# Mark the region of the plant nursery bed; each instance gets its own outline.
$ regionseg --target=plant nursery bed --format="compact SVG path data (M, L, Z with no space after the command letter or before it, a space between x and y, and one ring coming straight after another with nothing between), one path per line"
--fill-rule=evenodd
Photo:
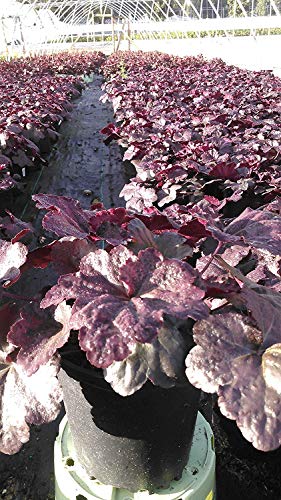
M4 451L15 455L0 455L0 500L54 500L53 444L64 409L51 424L32 428L30 441L19 450L22 443L28 440L28 423L54 419L58 414L61 394L56 377L61 356L63 369L68 356L85 362L85 355L104 383L109 382L119 405L120 396L139 397L139 391L148 379L165 392L186 381L184 370L193 386L217 394L221 410L234 420L227 420L216 406L212 407L213 396L203 396L199 407L214 429L217 461L217 500L281 500L281 454L280 441L280 395L276 380L280 362L280 243L278 232L280 221L280 110L274 107L280 84L269 74L258 76L269 86L266 97L256 90L255 75L240 71L241 88L234 87L239 70L232 68L226 93L224 77L228 71L223 62L204 63L201 58L183 61L186 76L193 72L187 88L176 58L139 55L141 63L128 55L115 55L106 64L107 76L114 76L103 88L109 93L100 101L103 77L97 75L73 104L72 118L61 125L60 134L45 167L32 173L26 191L16 196L5 193L7 206L17 216L33 223L33 229L17 233L14 241L1 241L3 269L2 275L4 304L0 315L6 321L0 341L0 359L5 387L6 373L14 374L6 393L18 396L17 379L21 385L19 419L21 426L16 426L12 413L2 411L8 423L1 426L0 443ZM178 79L164 84L161 101L159 94L168 66ZM126 187L131 160L137 176ZM122 418L112 418L119 429L124 425ZM117 119L116 125L108 98L112 99ZM40 377L46 404L42 411L41 394ZM248 439L256 448L241 436L235 418ZM146 71L147 79L142 80L140 67ZM218 89L214 91L212 82L216 76ZM121 189L128 206L118 196ZM149 95L144 114L141 107ZM120 145L126 150L122 162ZM183 155L188 155L188 162L182 165ZM107 137L104 143L100 132L101 128ZM68 401L64 399L69 422Z
M84 82L89 81L94 74L98 74L101 65L105 58L102 53L66 52L66 53L21 58L9 61L1 60L0 65L0 208L0 214L6 208L17 203L23 192L29 193L29 186L33 178L37 178L42 165L47 166L46 157L59 137L60 125L69 118L73 106L71 101L81 95L81 91L85 87Z

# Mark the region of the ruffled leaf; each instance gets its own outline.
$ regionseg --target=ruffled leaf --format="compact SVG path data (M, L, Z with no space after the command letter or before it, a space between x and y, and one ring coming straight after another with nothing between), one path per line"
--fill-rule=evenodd
M281 217L271 212L265 211L254 210L250 208L246 208L243 213L227 226L226 233L242 237L247 244L259 249L265 250L274 255L281 255Z
M146 343L151 342L156 338L164 323L164 315L170 315L182 319L190 318L199 319L208 316L208 310L203 301L205 292L196 283L198 279L197 273L191 266L178 260L166 259L155 249L149 248L135 255L123 246L114 248L110 253L98 249L82 259L79 273L62 276L54 287L46 295L42 303L43 308L58 304L65 300L73 299L75 301L72 309L71 324L72 328L80 330L79 339L81 348L86 351L87 357L94 366L106 368L114 361L120 361L127 358L136 342Z
M129 221L131 218L125 209L121 207L107 210L103 210L96 212L94 216L90 220L91 233L93 233L99 239L105 240L112 245L118 245L124 243L128 240L128 233L122 225Z
M263 345L268 347L281 341L281 294L269 288L260 286L254 288L250 288L245 285L242 290L241 295L244 299L250 312L255 320L257 325L263 334Z
M281 444L281 418L280 414L281 400L280 390L272 380L272 374L269 374L271 361L267 358L265 360L265 365L263 369L263 357L255 355L251 355L244 359L240 358L232 365L232 383L223 387L219 387L218 394L219 398L218 403L223 414L230 419L235 419L238 426L245 438L252 443L255 448L264 451L269 451L278 448ZM281 362L280 355L274 359L275 370L280 372L281 368ZM273 353L270 352L270 357L272 361Z
M56 234L60 237L70 236L81 239L86 238L89 234L89 226L88 222L93 213L87 211L82 209L79 202L76 200L68 197L43 194L38 194L33 196L33 199L36 203L37 208L48 210L48 212L44 217L42 223L44 228L48 231L54 232Z
M66 237L54 242L50 249L50 262L53 262L54 266L61 274L74 272L79 269L80 262L82 258L95 250L96 248L95 244L88 240L83 240L77 239L73 237Z
M0 363L5 359L7 354L13 350L13 347L9 344L8 339L8 335L11 328L14 323L18 320L19 316L19 307L14 303L5 303L0 309L0 322L1 326L0 333Z
M3 218L0 218L0 229L4 234L6 238L10 239L12 243L15 243L24 237L26 234L35 231L30 223L26 223L19 219L14 216L10 211L6 210L7 216Z
M243 316L237 313L225 313L211 316L208 320L199 321L194 327L194 340L198 345L191 350L186 359L186 374L191 383L206 392L217 392L219 397L218 403L223 414L227 417L236 420L237 424L245 438L252 442L255 447L261 450L266 451L277 448L281 443L281 418L280 414L281 402L281 396L277 381L276 375L281 368L281 359L279 351L276 345L268 349L263 343L262 333Z
M62 302L57 308L53 316L50 311L44 311L35 303L29 304L22 309L19 320L12 326L8 335L8 341L15 346L20 348L17 357L17 365L21 367L29 376L33 374L43 365L48 363L59 348L67 342L70 332L69 322L71 313L71 307Z
M169 388L174 386L177 380L182 374L182 370L186 347L182 336L178 330L174 328L169 328L164 325L157 337L153 342L144 344L136 343L132 349L132 353L123 361L119 362L114 362L107 368L104 371L105 380L111 385L115 392L123 396L127 396L132 394L138 390L149 380L155 385L165 388Z
M164 231L158 235L154 235L145 225L140 219L133 219L128 225L128 230L133 237L135 242L129 246L135 253L142 249L149 247L157 248L165 257L170 258L184 259L186 257L192 255L192 248L187 244L187 240L176 232L168 231Z
M25 263L27 256L28 251L25 245L19 242L15 243L11 243L6 241L0 240L0 283L8 282L13 281L19 278L20 274L20 267Z

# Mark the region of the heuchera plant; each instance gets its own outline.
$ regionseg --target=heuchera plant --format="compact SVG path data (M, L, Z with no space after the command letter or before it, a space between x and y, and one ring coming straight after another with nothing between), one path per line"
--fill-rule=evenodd
M175 385L185 371L191 383L205 391L218 394L218 403L223 414L236 421L244 436L257 448L265 451L277 448L281 441L281 396L280 391L281 347L280 324L281 320L280 277L281 233L280 198L258 210L247 208L236 218L227 221L221 217L219 200L205 198L187 206L172 205L161 212L152 206L141 215L125 208L105 209L99 202L86 211L75 199L38 193L34 198L38 208L46 211L42 224L47 236L51 233L56 236L45 246L34 249L26 242L33 232L32 226L17 219L10 213L0 221L0 272L2 305L0 309L0 451L11 454L17 451L29 438L29 424L48 422L57 416L62 395L57 378L61 358L65 356L74 362L76 353L95 368L103 371L105 378L115 391L124 396L134 394L147 380L166 389ZM30 298L18 295L20 280L25 280L31 268L52 268L55 276L48 289Z
M189 201L198 201L208 194L225 202L225 215L233 217L237 201L253 208L263 205L280 193L281 122L280 103L281 80L268 71L255 72L227 65L220 59L207 61L200 57L177 57L159 53L117 52L104 63L103 71L107 78L103 100L111 100L115 113L116 123L106 126L102 131L105 135L107 143L114 139L125 149L124 159L132 161L137 175L121 190L128 207L140 212L145 208L154 205L164 207L173 202L185 204Z
M24 178L29 173L27 172L47 162L41 155L49 152L59 136L58 129L60 124L69 117L72 109L71 99L79 96L84 85L80 76L99 71L100 67L106 56L100 52L82 52L65 53L19 58L8 61L0 60L0 197L2 192L16 187L22 190Z

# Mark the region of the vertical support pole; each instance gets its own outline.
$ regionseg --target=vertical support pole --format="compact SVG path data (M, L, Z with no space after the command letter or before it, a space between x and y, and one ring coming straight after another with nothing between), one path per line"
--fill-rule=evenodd
M251 18L253 21L254 11L254 0L252 0L251 5ZM252 26L250 32L251 36L255 36L255 31Z
M128 46L128 51L131 51L131 33L130 18L128 19L127 30Z
M19 17L19 25L21 41L22 45L22 50L24 56L26 53L25 39L24 38L23 32L21 19Z
M234 9L233 16L236 17L237 2L237 0L234 0ZM235 33L234 28L232 31L232 34L234 37Z
M127 21L123 20L123 25L122 23L121 32L120 30L119 34L116 50L118 51L120 47L120 46L123 36L125 29L126 22Z
M113 11L111 8L111 15L112 31L112 38L113 48L113 52L116 52L115 34L115 21L113 13Z
M9 52L8 43L6 35L6 28L4 22L4 18L2 17L1 19L2 23L2 27L3 37L6 49L6 60L9 60Z

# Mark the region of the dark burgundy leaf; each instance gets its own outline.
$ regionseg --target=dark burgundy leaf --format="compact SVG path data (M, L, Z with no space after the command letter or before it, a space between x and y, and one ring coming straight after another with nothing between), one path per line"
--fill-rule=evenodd
M51 260L51 253L53 245L57 243L54 242L52 243L44 246L40 248L38 248L28 253L27 259L25 264L24 265L21 270L23 272L33 267L36 268L41 269L45 269L50 264Z
M104 239L110 244L114 246L124 243L128 240L128 233L122 225L126 224L132 217L128 215L127 211L123 207L116 208L107 210L97 211L94 216L90 220L91 234L97 235L97 239Z
M14 216L10 211L6 210L8 216L0 219L0 227L1 231L3 231L6 238L10 239L12 243L15 243L24 237L28 233L34 231L32 224L24 222Z
M78 271L81 259L85 256L94 251L96 247L94 243L88 240L81 240L70 237L68 238L63 238L54 242L50 247L50 252L49 256L50 260L54 265L55 269L61 274L70 273Z
M38 194L33 196L33 199L36 203L37 208L48 210L48 213L44 216L42 224L45 229L58 235L59 237L70 236L81 239L86 238L89 234L89 219L93 214L82 209L78 201L68 197L43 194Z
M34 374L42 365L46 365L52 358L58 349L63 346L68 339L70 332L69 322L71 311L71 307L62 302L57 308L54 314L50 311L43 310L35 303L29 304L21 310L20 318L11 328L8 335L8 341L12 344L20 349L17 358L17 365L21 367L28 376Z
M219 163L213 167L209 172L209 176L222 179L228 179L233 181L238 180L240 176L235 163Z

